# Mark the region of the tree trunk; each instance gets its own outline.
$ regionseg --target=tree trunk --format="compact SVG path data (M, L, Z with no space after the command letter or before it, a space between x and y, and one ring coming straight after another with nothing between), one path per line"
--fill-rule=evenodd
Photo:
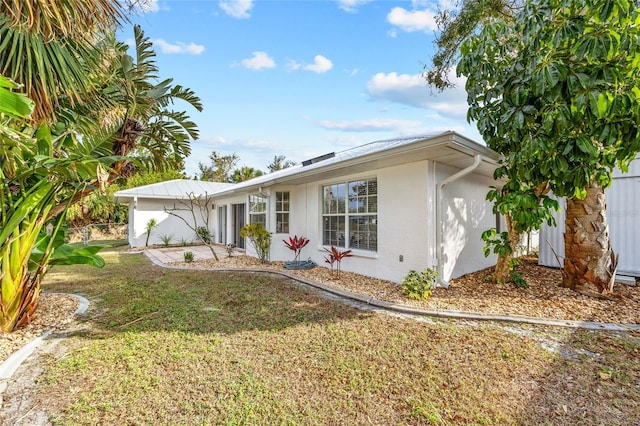
M565 223L565 252L563 286L585 294L597 296L612 293L615 275L615 259L609 237L604 189L595 185L587 188L587 196L583 199L571 198L567 199Z
M511 274L511 265L514 253L520 241L521 234L515 230L515 225L511 219L511 216L508 212L505 216L505 220L509 238L509 244L512 250L504 256L499 255L494 272L494 282L501 284L510 282L512 281Z

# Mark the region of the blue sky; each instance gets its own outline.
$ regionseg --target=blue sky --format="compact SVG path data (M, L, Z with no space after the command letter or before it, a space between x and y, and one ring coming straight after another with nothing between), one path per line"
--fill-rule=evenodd
M199 162L208 163L209 154L214 150L224 155L236 152L240 158L238 166L250 166L265 171L275 155L283 155L296 163L329 152L342 150L376 140L452 129L477 141L481 139L475 127L466 123L466 97L462 80L457 88L443 93L433 93L427 86L421 74L434 51L435 11L447 4L427 1L311 0L236 0L230 1L150 0L144 12L132 18L132 22L140 24L148 37L153 41L162 78L173 77L175 83L191 88L202 99L204 110L199 112L181 105L199 126L200 139L192 142L192 154L186 161L187 175L194 176ZM130 24L120 31L119 38L126 42L134 37Z

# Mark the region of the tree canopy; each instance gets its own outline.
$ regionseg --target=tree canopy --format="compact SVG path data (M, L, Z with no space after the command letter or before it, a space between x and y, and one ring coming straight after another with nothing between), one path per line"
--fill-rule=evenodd
M604 189L611 184L613 167L627 168L640 149L640 18L634 2L629 0L546 0L538 2L528 2L512 21L499 20L486 25L479 34L471 37L462 45L458 73L467 77L468 119L474 121L488 146L504 155L504 161L496 176L533 186L548 184L555 195L568 197L568 203L578 202L583 212L568 205L566 235L576 240L565 240L565 284L574 288L605 290L606 275L612 273L613 263L604 208Z

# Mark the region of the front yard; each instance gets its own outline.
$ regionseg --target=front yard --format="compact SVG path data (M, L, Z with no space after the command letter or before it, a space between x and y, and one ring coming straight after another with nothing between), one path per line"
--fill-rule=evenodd
M418 320L362 311L326 299L288 279L258 274L163 269L152 265L143 255L112 251L104 254L108 264L102 271L84 267L56 268L48 277L45 289L83 294L93 302L88 313L59 349L35 359L44 368L30 399L31 409L5 414L4 422L27 421L33 413L44 410L58 424L336 424L501 424L640 424L640 336L636 333L595 332L535 326L523 326L444 320ZM4 396L5 401L20 397L21 388L10 384Z

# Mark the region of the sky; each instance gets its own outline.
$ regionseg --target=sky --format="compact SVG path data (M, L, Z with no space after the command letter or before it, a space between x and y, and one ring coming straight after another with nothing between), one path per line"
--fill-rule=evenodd
M174 108L185 110L198 125L200 137L191 143L192 153L185 163L188 178L197 175L198 163L210 164L209 156L213 150L222 155L237 154L240 159L236 167L248 166L265 171L277 154L297 163L330 152L337 152L377 140L451 130L458 132L478 142L482 140L476 128L465 121L467 108L464 80L458 79L456 88L439 93L429 88L422 75L434 52L435 12L448 5L442 1L346 0L168 0L148 0L145 9L131 18L132 23L124 26L118 34L120 40L132 43L134 24L139 24L153 43L161 78L174 78L174 83L193 89L203 102L203 111L199 112L186 104L178 102Z

